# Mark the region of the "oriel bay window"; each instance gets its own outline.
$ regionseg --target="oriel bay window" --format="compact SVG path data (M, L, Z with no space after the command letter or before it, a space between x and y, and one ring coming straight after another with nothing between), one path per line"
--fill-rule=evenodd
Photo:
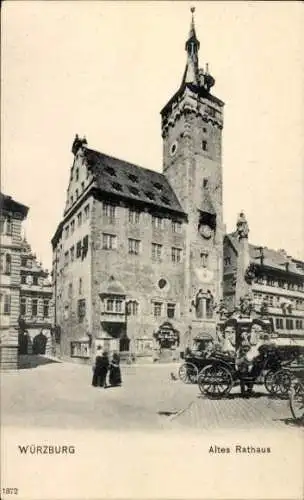
M118 313L123 313L123 300L119 298L107 298L106 301L106 312L108 312L113 313L111 312Z

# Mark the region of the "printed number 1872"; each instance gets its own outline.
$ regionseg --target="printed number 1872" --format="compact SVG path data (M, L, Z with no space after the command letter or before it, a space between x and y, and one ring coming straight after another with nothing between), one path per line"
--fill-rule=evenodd
M2 494L5 495L18 495L18 488L2 488Z

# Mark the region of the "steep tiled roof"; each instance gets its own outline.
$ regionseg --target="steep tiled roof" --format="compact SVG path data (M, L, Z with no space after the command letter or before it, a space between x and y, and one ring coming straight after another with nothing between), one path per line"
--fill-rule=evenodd
M0 207L1 213L3 210L8 211L14 213L18 213L22 215L23 218L26 218L29 208L26 206L20 203L15 200L10 196L0 193Z
M263 252L263 264L266 266L271 267L278 270L286 271L286 264L289 263L288 271L294 273L304 276L304 271L300 267L301 262L288 256L284 251L280 251L271 249L258 245L249 244L249 248L250 260L254 263L259 264L260 262L261 248ZM236 252L238 251L238 239L236 233L231 233L226 235Z
M143 202L148 205L159 207L166 210L184 214L183 210L173 190L164 174L141 167L87 148L85 148L85 155L89 166L93 168L95 175L98 188L104 192L132 200Z

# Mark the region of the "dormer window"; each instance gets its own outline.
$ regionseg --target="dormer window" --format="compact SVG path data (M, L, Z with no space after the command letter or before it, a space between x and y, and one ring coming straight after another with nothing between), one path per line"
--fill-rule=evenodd
M170 203L170 200L165 196L161 196L161 198L160 198L163 203L167 205L171 204Z
M138 177L136 175L132 174L128 174L128 177L132 182L137 183L138 181Z
M155 200L155 196L152 192L148 191L144 193L146 194L145 195L151 200Z
M115 170L111 167L107 166L106 168L105 166L105 171L112 176L116 177L114 176L116 176Z
M138 196L139 194L139 190L136 188L132 186L129 186L129 190L133 195Z
M120 183L114 182L113 181L112 186L116 191L118 191L122 192L123 190L122 185Z
M160 191L162 190L162 185L159 183L157 182L153 184L156 189Z

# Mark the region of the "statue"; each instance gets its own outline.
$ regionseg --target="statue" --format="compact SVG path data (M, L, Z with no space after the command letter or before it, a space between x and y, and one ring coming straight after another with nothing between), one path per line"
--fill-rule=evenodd
M246 295L240 298L240 312L242 316L244 316L249 317L253 309L253 306L251 296L250 298L249 294L246 294Z
M245 276L244 276L246 283L251 284L254 279L256 276L256 270L257 268L255 264L254 263L250 263L245 272Z
M246 218L244 214L244 212L241 212L237 220L237 230L238 238L240 239L244 238L248 238L249 230L248 224Z
M219 315L219 319L222 320L223 320L227 319L228 315L228 310L223 299L221 299L218 307L217 311Z

